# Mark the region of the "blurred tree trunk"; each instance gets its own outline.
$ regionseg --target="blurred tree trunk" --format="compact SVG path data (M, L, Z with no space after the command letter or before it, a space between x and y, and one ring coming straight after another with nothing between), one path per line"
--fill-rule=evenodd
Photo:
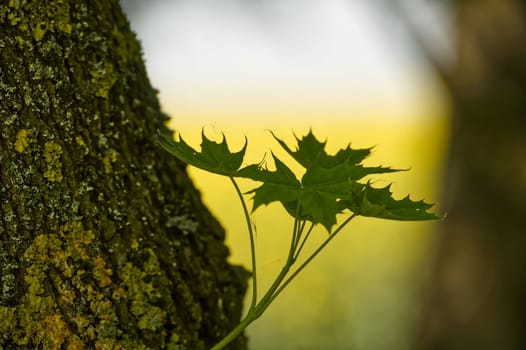
M454 108L452 138L443 205L448 214L439 229L438 246L421 337L416 349L442 349L513 350L526 349L526 27L526 10L524 1L506 0L454 1L457 57L454 70L444 77L450 89Z
M6 1L0 5L0 349L207 349L239 321L246 278L244 270L227 265L228 250L223 243L225 233L204 207L183 166L158 147L155 140L156 130L163 128L167 118L160 111L155 91L149 84L142 61L140 48L116 0ZM246 349L244 337L240 337L231 349Z

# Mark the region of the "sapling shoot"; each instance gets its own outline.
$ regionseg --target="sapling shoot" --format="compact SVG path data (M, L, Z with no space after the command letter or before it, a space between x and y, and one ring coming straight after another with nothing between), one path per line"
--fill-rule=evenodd
M236 327L227 334L211 350L221 350L242 333L247 326L260 317L273 301L300 272L357 216L362 216L393 220L432 220L440 218L427 210L434 206L423 201L413 201L408 196L399 200L394 199L390 190L390 185L383 187L374 187L370 175L399 172L403 170L383 166L371 167L361 164L371 154L371 148L353 149L349 144L332 155L326 152L326 142L319 141L311 130L301 138L295 135L296 145L293 149L286 143L271 132L273 139L305 170L300 180L289 167L272 152L271 156L274 170L270 170L266 162L244 165L244 159L248 144L247 138L239 151L231 153L225 135L219 143L208 139L203 130L200 152L188 145L179 134L175 139L170 133L159 133L159 141L163 148L176 157L188 164L212 173L228 177L234 187L241 204L250 242L252 278L252 293L250 305L245 316ZM280 272L263 296L259 296L253 226L250 214L263 205L267 205L274 202L280 203L293 220L288 256ZM323 226L328 233L326 239L309 255L298 264L298 259L316 224ZM260 184L243 194L236 180L239 178L250 179ZM245 195L250 195L253 203L250 212L245 199ZM338 225L338 218L342 216L346 217Z

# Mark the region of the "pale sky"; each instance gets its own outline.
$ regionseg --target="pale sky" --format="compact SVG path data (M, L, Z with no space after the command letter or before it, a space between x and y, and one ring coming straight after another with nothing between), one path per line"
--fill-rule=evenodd
M131 16L132 26L141 40L150 77L155 87L161 91L160 98L164 105L186 105L194 101L232 101L265 99L271 103L283 100L300 102L319 98L327 103L351 100L358 104L379 104L405 108L416 100L426 98L430 94L439 94L432 73L408 37L400 21L384 12L378 1L354 0L268 0L264 1L246 0L153 1L136 15ZM410 0L404 2L418 4L415 17L425 24L439 54L446 55L445 42L436 29L444 26L444 17L437 11L425 11L421 1Z

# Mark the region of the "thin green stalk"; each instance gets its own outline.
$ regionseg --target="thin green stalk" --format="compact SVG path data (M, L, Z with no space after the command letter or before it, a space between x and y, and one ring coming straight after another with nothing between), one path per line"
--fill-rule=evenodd
M304 261L301 266L297 269L285 281L285 279L294 261L288 259L277 277L270 288L267 291L261 300L254 308L251 308L245 318L230 332L218 343L210 350L219 350L228 344L241 334L246 327L261 316L261 315L270 305L273 301L284 289L323 249L353 218L357 216L356 214L352 214L349 218L344 221L313 253L309 258ZM296 218L294 226L294 230L298 230L299 225ZM308 231L312 231L312 226Z
M308 264L321 252L324 248L351 220L358 215L353 213L350 217L346 219L343 223L339 225L337 229L331 234L329 236L300 266L299 268L295 270L275 292L269 301L270 304L283 290Z
M290 264L292 260L294 251L297 243L296 244L297 238L297 230L299 223L299 221L296 217L294 220L294 224L292 233L288 256L286 262L286 264Z
M306 222L305 220L299 220L295 235L294 234L295 239L294 244L294 251L296 251L296 249L301 238L301 236L304 230Z
M306 225L307 220L302 220L301 232L302 230L302 233Z
M313 224L312 222L311 225L305 236L302 241L295 253L294 260L295 260L299 257L300 253L304 246L315 226L314 222Z
M298 246L299 246L303 245L302 236L303 233L306 225L306 220L301 220L299 224L297 229L297 233L295 235L295 240L293 246L291 250L292 256L291 262L294 263L296 260L298 256ZM307 239L308 235L307 233L307 236L303 240Z
M267 291L257 306L258 311L263 312L268 306L274 298L272 297L275 291L280 287L281 283L285 278L294 262L294 252L296 248L298 239L305 225L302 225L302 221L297 218L294 219L293 231L289 253L287 260L285 264L277 277L271 286ZM299 203L296 209L296 213L299 213Z
M218 350L222 349L226 346L242 333L246 327L251 324L254 320L258 318L252 309L243 320L231 331L220 341L213 346L210 350Z
M242 333L245 328L258 318L268 307L274 298L273 295L287 275L293 263L293 255L297 242L296 236L301 233L297 231L301 228L303 229L304 225L299 225L301 224L299 219L295 218L294 223L289 255L285 264L279 274L260 301L257 303L257 294L253 292L253 298L249 309L246 315L237 326L233 329L219 342L212 347L211 350L218 350L222 349ZM247 208L241 192L235 180L231 177L231 180L242 203L245 216L249 225L249 234L251 238L251 244L253 269L255 270L255 247L253 243L253 232L250 224L250 220ZM254 287L256 282L254 278ZM253 275L255 279L255 272Z
M298 219L300 208L299 203L298 201L296 208L296 216L295 214L293 229L292 233L291 242L288 255L286 262L286 265L292 265L294 261L294 252L296 249L298 240L301 233L299 229L301 225L301 221L302 220Z
M237 183L234 178L230 176L231 181L241 202L247 226L249 235L251 253L252 275L252 298L249 310L251 310L255 308L257 301L257 278L256 255L254 235L252 224L247 206L242 193Z
M268 308L272 301L274 292L278 289L281 283L286 276L290 268L290 264L285 264L279 274L275 280L272 285L265 294L259 303L253 308L251 308L243 320L232 330L219 342L210 349L213 350L218 350L222 349L242 333L245 328L249 326L252 322L259 318L264 311Z

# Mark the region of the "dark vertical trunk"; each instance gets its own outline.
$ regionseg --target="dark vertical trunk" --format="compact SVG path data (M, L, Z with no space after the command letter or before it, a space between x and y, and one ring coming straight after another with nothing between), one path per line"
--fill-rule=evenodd
M228 265L223 230L203 206L183 167L155 144L156 130L163 128L166 118L160 111L156 95L146 76L139 46L116 0L0 1L0 349L204 349L209 347L239 320L246 276L242 270ZM240 338L231 349L245 349L244 339Z
M513 0L456 1L457 60L455 71L449 77L448 83L453 97L454 113L451 150L443 206L448 215L439 229L437 254L421 341L417 349L495 349L526 350L526 234L526 9L523 1Z

